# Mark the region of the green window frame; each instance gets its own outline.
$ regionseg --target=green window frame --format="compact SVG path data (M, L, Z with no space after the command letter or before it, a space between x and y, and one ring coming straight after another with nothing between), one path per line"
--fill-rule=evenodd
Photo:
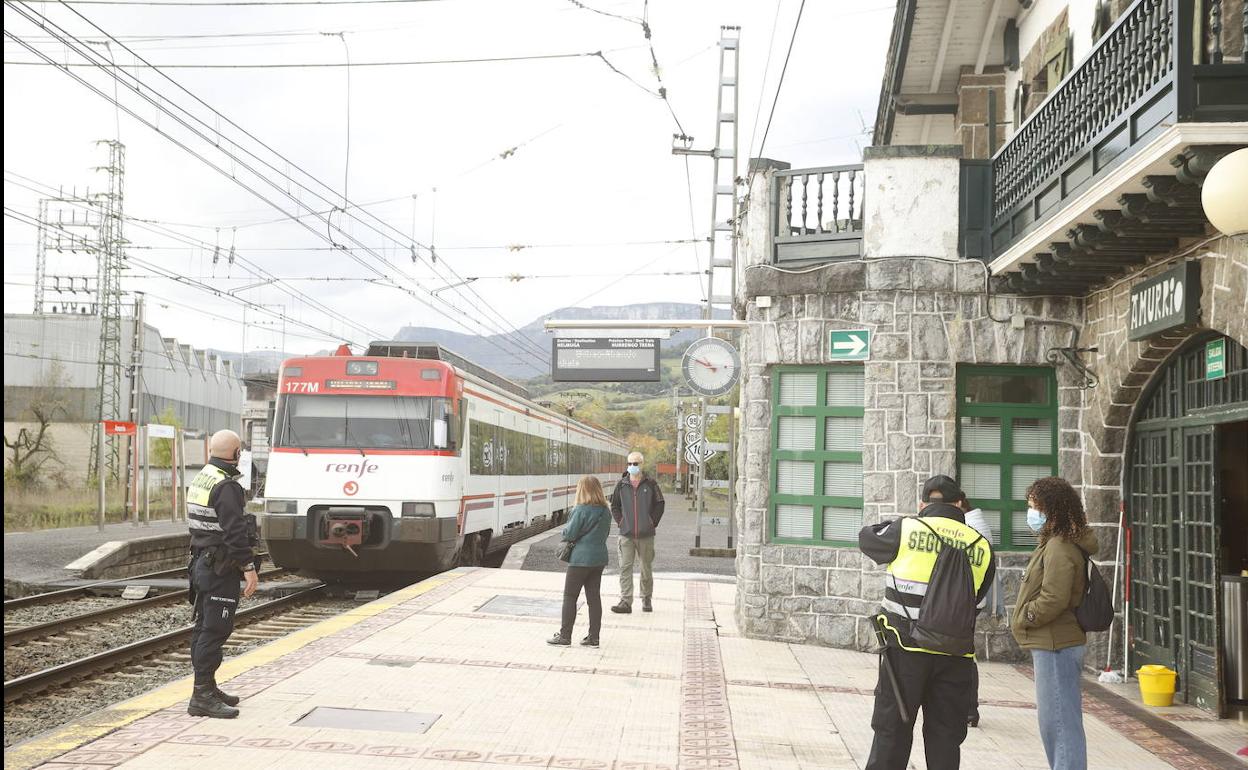
M1037 540L1026 524L1026 488L1034 478L1058 474L1058 396L1055 370L1049 367L959 365L957 371L957 477L971 504L984 510L993 529L993 548L1005 551L1025 551L1034 549ZM1003 385L1031 390L1031 399L986 398L973 401L971 393L991 377Z
M863 498L862 491L863 477L862 426L865 410L862 397L864 368L860 363L828 366L776 366L772 374L771 473L768 519L769 541L773 543L849 547L856 546L857 533L862 525ZM796 376L808 383L813 375L815 388L812 404L784 403L783 386L787 379ZM800 482L810 472L809 493L795 492L792 488L795 478ZM837 384L829 404L829 377ZM805 508L809 508L809 528L804 527ZM794 448L795 443L809 444L809 448ZM782 464L786 465L786 479L781 478ZM829 448L830 440L842 444ZM799 470L796 478L790 471Z

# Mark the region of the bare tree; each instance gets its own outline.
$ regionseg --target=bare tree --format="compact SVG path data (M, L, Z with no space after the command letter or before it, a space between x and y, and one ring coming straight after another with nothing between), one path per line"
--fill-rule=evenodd
M67 410L60 394L60 386L64 374L57 363L49 371L42 384L33 389L26 411L34 424L32 428L21 427L12 441L7 435L3 438L6 454L5 481L21 488L38 487L44 467L50 462L57 464L61 463L50 428L57 419L67 417Z

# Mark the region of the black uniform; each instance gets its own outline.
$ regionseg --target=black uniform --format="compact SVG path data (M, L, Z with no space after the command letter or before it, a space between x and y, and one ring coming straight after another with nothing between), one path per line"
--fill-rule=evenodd
M222 661L222 647L232 632L239 601L242 570L254 561L254 518L245 513L244 491L238 482L239 472L235 464L213 457L207 466L193 479L188 497L188 525L191 536L190 582L194 606L194 628L191 641L191 654L196 688L216 688L215 674Z
M924 539L903 540L901 519L864 527L859 536L860 550L878 564L889 564L881 616L886 646L882 654L871 723L875 736L865 770L904 770L909 764L914 727L919 709L923 709L925 751L928 770L957 770L960 764L960 746L967 734L967 714L973 702L974 658L942 654L920 647L911 636L911 625L926 591L933 561L913 560L901 574L894 574L895 562L910 551L923 550ZM965 527L962 511L953 505L934 503L923 510L920 517L935 517ZM988 557L985 570L978 578L976 601L985 596L995 571L990 548L980 539ZM904 706L905 719L884 665L891 665ZM966 526L968 541L979 536Z

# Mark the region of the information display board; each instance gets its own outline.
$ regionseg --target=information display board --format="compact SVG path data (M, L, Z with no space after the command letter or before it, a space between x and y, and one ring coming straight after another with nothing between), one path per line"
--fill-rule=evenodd
M608 337L570 338L557 338L552 341L552 379L556 382L651 382L660 380L659 353L659 340L652 338L612 338Z

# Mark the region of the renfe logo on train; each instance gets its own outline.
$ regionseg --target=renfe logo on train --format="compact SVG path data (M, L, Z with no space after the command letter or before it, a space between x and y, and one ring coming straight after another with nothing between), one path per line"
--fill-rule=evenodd
M1133 287L1131 291L1128 340L1140 340L1166 330L1196 322L1199 312L1200 286L1199 262L1185 262Z
M354 474L358 477L362 477L366 474L371 474L378 471L379 465L375 463L366 461L357 463L327 463L325 468L326 472L343 473L349 473Z

